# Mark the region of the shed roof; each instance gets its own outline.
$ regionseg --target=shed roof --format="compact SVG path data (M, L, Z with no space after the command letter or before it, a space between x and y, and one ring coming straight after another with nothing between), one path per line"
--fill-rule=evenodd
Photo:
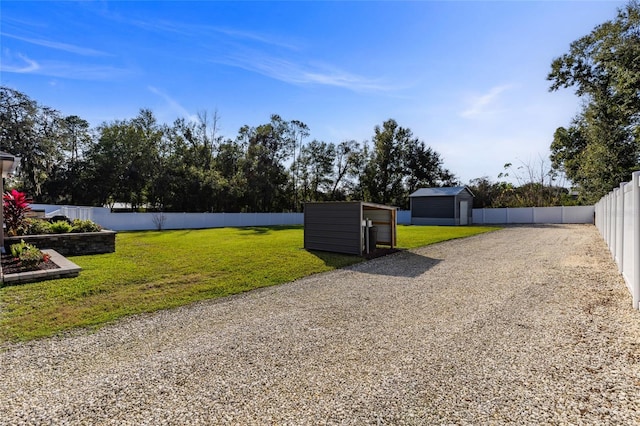
M445 187L425 188L421 188L416 191L409 196L412 197L438 196L454 196L459 194L464 191L466 191L473 196L474 194L465 186L459 186L457 187Z
M397 210L397 207L387 205L368 202L360 201L324 201L322 202L306 202L305 204L323 205L327 206L336 205L340 206L341 205L347 206L350 205L358 204L365 208L369 208L385 210Z

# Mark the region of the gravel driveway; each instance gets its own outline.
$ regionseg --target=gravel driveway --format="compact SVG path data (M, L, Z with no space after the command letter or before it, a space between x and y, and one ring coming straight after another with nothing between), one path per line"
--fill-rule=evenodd
M587 225L513 226L500 231L391 255L348 268L237 296L168 311L129 318L92 334L83 331L73 336L5 346L0 353L0 424L240 424L418 424L640 424L640 313L631 309L631 297L595 227Z

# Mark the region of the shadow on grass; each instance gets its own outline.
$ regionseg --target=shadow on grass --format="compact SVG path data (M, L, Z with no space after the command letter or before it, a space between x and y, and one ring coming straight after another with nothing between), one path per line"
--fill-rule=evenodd
M152 230L144 230L122 231L118 231L119 234L133 233L150 237L160 237L164 236L169 233L171 233L180 236L184 236L188 235L192 232L202 230L200 229L162 229L160 230L154 229Z
M324 264L332 268L338 269L365 261L365 258L357 255L353 255L330 252L314 250L307 250L307 252L315 256L324 262Z
M236 228L244 235L253 234L267 234L271 232L275 232L285 230L294 230L303 229L302 225L280 225L276 226L264 226L244 227L240 227Z
M159 237L168 233L172 233L179 236L185 236L195 232L217 230L215 229L233 228L237 229L241 235L267 234L271 232L286 230L302 230L304 225L276 225L272 226L249 226L245 227L231 226L220 227L198 228L166 229L159 230L155 229L151 230L121 231L117 233L132 233L141 234L147 236L155 236Z

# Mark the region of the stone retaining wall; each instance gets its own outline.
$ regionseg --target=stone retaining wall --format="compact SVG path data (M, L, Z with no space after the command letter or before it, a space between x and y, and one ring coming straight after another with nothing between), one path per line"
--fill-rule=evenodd
M115 252L115 242L116 232L104 230L99 232L75 233L34 235L11 237L5 237L5 249L10 253L10 246L23 240L27 243L35 245L38 249L52 249L64 256L98 254Z

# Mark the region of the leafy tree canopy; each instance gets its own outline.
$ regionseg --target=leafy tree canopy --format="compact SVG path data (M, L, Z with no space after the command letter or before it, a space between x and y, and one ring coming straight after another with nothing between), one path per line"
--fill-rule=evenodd
M582 200L588 202L596 201L623 181L630 179L631 172L639 168L640 158L639 130L640 110L640 2L633 0L619 10L615 19L599 25L589 34L571 43L569 52L553 60L548 78L551 82L550 91L573 87L576 94L584 100L583 108L567 128L562 127L556 130L551 147L551 158L553 167L564 172L579 190Z

